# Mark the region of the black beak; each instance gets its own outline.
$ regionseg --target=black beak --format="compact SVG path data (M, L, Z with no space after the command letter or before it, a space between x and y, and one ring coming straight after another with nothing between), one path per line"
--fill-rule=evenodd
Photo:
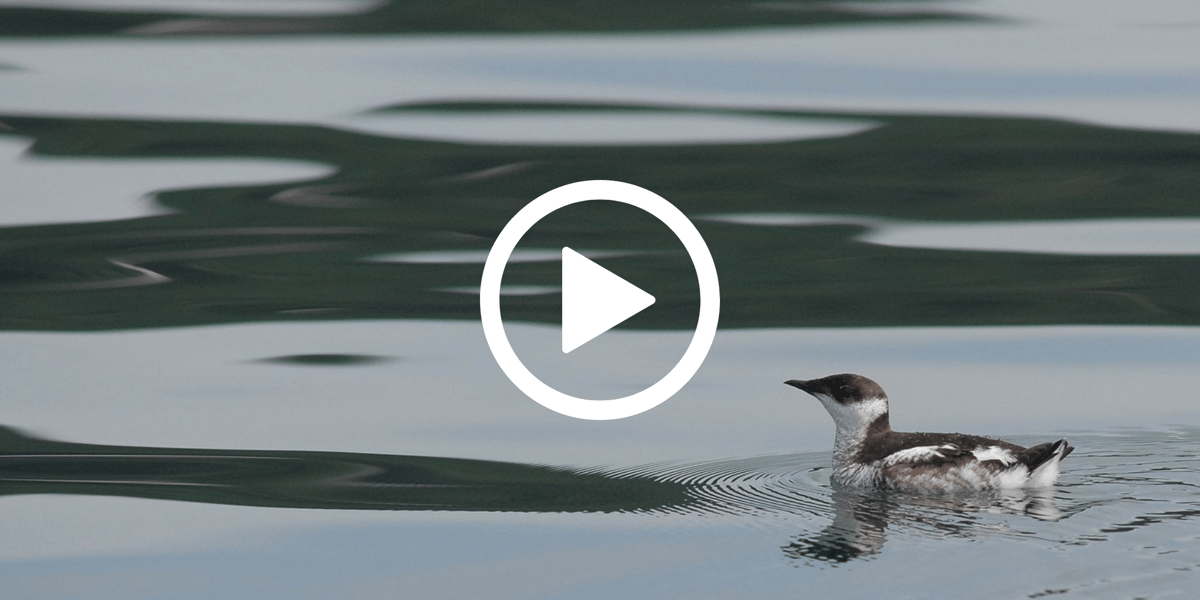
M795 387L803 391L807 392L809 391L808 386L809 382L805 380L789 380L784 382L786 384Z

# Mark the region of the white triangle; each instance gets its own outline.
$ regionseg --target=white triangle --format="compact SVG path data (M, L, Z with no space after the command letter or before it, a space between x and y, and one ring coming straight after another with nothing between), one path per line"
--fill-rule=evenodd
M562 350L565 354L570 352L652 305L655 301L654 297L568 247L563 247L562 255Z

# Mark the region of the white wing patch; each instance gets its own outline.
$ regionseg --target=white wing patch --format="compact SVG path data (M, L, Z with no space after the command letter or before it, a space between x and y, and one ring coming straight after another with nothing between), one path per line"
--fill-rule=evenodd
M904 449L891 454L881 460L881 466L887 467L905 463L917 463L944 456L940 451L944 448L955 450L957 449L951 445L945 446L921 446Z
M1005 466L1010 466L1016 463L1016 456L1010 451L998 446L987 446L972 450L972 453L978 461L996 460L1000 462Z

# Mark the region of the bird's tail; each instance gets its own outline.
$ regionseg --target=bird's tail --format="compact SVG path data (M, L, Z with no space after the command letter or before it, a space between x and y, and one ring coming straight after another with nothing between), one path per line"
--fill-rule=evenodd
M1042 444L1029 448L1019 455L1019 462L1025 465L1030 471L1029 479L1026 484L1027 487L1046 487L1052 485L1057 480L1059 473L1059 462L1074 450L1064 438L1055 442Z

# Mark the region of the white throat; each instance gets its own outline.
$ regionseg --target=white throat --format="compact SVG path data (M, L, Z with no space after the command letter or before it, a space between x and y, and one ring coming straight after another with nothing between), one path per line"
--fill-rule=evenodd
M888 402L886 398L877 398L856 402L850 405L841 404L831 397L823 395L814 395L820 400L835 422L836 430L834 446L835 460L847 460L854 455L864 442L869 428L879 417L888 414Z

